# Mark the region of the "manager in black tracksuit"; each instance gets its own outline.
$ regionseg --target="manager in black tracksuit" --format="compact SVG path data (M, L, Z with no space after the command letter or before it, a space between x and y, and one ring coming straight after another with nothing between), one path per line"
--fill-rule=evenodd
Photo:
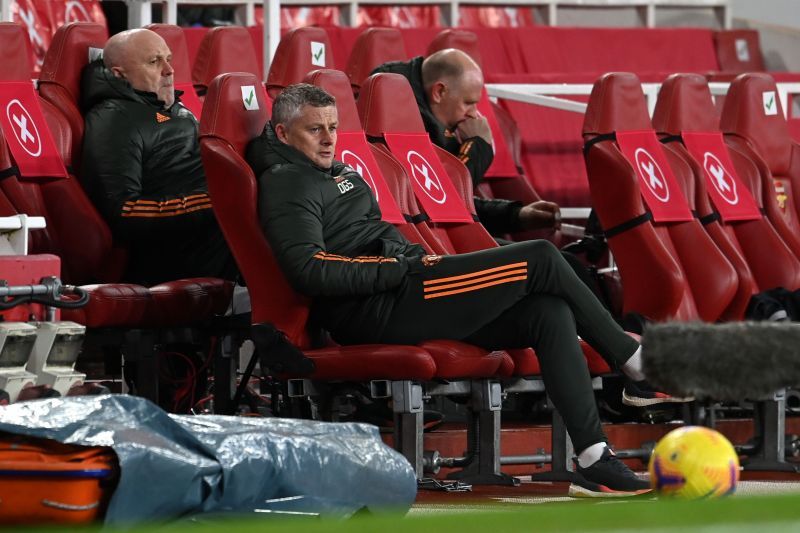
M131 249L125 280L150 285L179 278L210 276L235 279L236 267L212 210L199 150L197 119L180 103L173 85L173 70L170 64L171 53L163 39L151 30L137 29L116 34L106 43L103 61L94 61L84 69L82 84L82 105L86 112L82 162L80 173L82 182L92 200L109 224L116 240L123 242Z
M318 87L303 84L288 87L274 102L272 124L248 148L248 160L259 176L259 211L264 231L283 271L296 291L313 298L312 314L341 343L391 343L412 344L435 338L462 340L490 349L533 347L539 357L546 388L565 421L579 456L579 470L588 481L584 484L601 493L600 484L613 491L636 492L648 487L608 451L594 400L587 366L577 341L578 333L617 367L624 367L639 349L638 343L624 333L569 267L555 248L547 241L533 241L467 254L448 256L426 256L421 246L408 242L392 225L382 221L379 207L364 180L351 168L333 160L338 117L334 99Z

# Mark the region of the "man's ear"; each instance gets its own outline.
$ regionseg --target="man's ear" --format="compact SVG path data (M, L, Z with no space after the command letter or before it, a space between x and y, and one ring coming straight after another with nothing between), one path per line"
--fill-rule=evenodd
M447 86L441 81L437 81L432 85L430 89L431 103L440 103L444 96L447 91Z
M114 76L118 78L124 79L125 77L122 67L119 67L115 66L110 69Z
M275 124L274 129L277 136L280 141L286 144L288 144L287 130L285 125L282 123L280 123L276 125Z

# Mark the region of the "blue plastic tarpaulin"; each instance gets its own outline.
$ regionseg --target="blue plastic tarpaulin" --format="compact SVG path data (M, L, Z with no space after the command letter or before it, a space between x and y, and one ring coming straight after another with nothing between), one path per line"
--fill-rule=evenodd
M236 417L216 415L170 415L145 399L122 395L50 398L0 407L0 431L49 439L70 444L111 447L120 459L120 479L106 513L106 525L169 519L214 512L296 511L345 516L363 508L407 511L416 496L416 480L412 467L404 457L383 443L376 427L357 423L330 423L295 419Z

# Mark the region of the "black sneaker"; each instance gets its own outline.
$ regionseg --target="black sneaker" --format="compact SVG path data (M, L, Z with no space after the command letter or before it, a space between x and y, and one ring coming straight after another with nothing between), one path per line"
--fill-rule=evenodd
M647 493L652 490L648 481L641 479L626 465L614 455L610 448L606 448L598 461L585 469L576 464L576 478L569 487L569 496L576 497L626 497L635 496Z
M677 397L655 390L646 380L638 381L626 379L624 388L622 394L622 401L625 405L637 407L642 407L664 403L683 403L693 401L693 397Z

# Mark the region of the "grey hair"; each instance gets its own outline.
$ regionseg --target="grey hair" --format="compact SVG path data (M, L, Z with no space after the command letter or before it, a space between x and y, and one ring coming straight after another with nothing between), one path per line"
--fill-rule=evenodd
M307 105L315 107L324 107L335 106L337 99L321 88L307 83L300 83L286 87L276 98L273 103L272 110L272 117L271 121L273 125L282 124L287 125L299 115L303 107Z

